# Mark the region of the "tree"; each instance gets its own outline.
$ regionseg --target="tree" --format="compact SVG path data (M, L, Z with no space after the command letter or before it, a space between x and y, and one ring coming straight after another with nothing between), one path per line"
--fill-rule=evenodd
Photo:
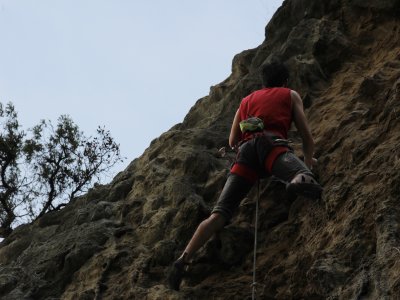
M0 113L1 125L3 129L0 135L0 160L1 174L0 197L0 236L5 237L11 233L13 224L17 221L21 222L22 219L33 220L52 210L58 210L65 206L71 200L87 191L96 180L100 181L102 175L118 162L122 161L119 146L113 139L108 131L101 127L98 128L95 136L86 137L73 122L70 117L64 115L59 117L56 127L49 121L43 121L28 131L29 135L21 130L14 107L10 102L3 110L3 106L0 102Z
M23 145L24 133L20 131L16 113L13 106L9 103L5 108L0 102L0 117L1 119L5 118L5 122L0 125L2 125L2 129L0 133L0 164L1 168L0 197L0 236L8 236L12 231L11 226L16 218L15 210L18 205L16 197L18 193L20 185L20 173L18 165L18 158L20 157Z

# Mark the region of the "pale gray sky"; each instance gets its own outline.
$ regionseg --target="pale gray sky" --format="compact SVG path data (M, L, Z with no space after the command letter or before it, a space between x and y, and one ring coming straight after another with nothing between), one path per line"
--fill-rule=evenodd
M112 174L122 170L135 158L141 155L152 140L182 120L196 100L208 94L210 86L217 84L230 75L232 57L241 51L258 46L264 39L264 29L269 20L283 1L267 0L168 0L0 0L0 99L2 103L13 102L19 114L21 124L26 128L36 124L42 119L50 119L55 123L58 116L68 113L87 135L94 133L98 125L104 125L120 145L125 162L116 167Z

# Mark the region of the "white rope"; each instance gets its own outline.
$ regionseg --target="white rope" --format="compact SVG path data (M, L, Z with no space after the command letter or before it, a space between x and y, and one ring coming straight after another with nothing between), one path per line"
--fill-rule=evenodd
M258 222L259 207L260 191L260 180L258 180L258 187L256 203L256 207L255 226L254 243L253 270L253 274L252 293L252 300L255 300L256 294L256 284L257 286L256 277L256 260L257 242Z

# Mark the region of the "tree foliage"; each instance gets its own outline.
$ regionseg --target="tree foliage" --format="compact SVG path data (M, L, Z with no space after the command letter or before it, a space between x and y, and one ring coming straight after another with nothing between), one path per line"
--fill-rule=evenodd
M13 225L26 221L31 221L52 210L58 210L83 193L108 170L118 162L122 161L119 146L111 136L110 132L101 127L97 128L96 135L87 138L69 116L62 115L55 126L49 121L42 121L27 132L21 131L14 106L10 102L5 106L0 103L0 166L1 170L0 187L0 237L7 237L12 231Z

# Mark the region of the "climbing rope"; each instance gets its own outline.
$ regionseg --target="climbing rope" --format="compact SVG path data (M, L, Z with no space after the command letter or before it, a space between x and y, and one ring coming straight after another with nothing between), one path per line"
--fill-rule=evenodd
M260 191L260 180L258 180L257 183L258 186L256 204L255 223L254 243L253 265L253 274L252 293L252 300L255 300L257 290L256 289L257 284L256 279L256 260L257 242L258 222L259 209Z

